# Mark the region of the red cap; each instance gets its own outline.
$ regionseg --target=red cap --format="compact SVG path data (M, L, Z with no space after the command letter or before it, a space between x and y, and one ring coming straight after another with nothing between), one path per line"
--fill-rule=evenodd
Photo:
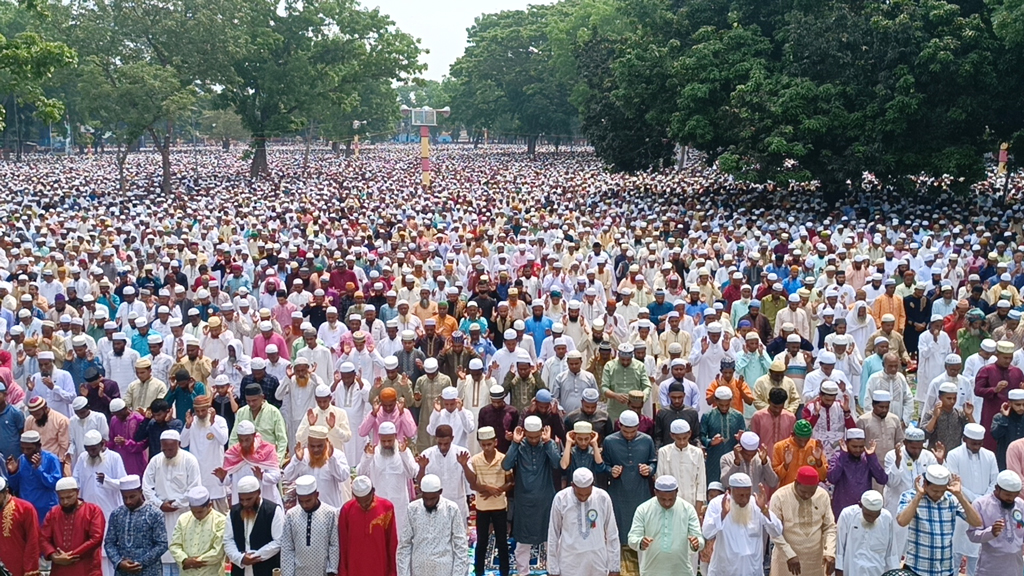
M814 486L819 483L819 476L817 471L813 467L804 465L798 469L796 481L800 485Z

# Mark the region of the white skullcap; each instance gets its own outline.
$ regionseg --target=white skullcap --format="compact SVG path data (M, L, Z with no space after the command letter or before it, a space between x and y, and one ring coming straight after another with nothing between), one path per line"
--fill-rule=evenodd
M986 428L981 425L976 423L969 423L964 426L963 436L969 439L979 441L984 440Z
M981 349L987 352L992 353L996 351L996 343L993 339L985 338L981 343Z
M399 361L395 355L391 355L384 358L384 365L385 369L389 370L393 370L397 369L399 365Z
M875 338L874 343L875 346L878 346L882 344L889 344L889 339L883 336L879 336Z
M55 357L52 351L42 351L37 353L37 360L54 360Z
M438 372L438 362L436 358L428 358L423 362L424 370L428 373ZM353 368L354 371L354 365Z
M595 388L588 388L583 391L582 396L582 400L589 402L597 402L600 397L599 391Z
M72 410L77 411L84 409L88 403L87 399L83 396L77 396L72 402Z
M490 440L496 438L496 433L493 427L489 426L485 426L477 429L477 436L478 440Z
M261 489L259 480L254 476L246 476L237 481L237 492L240 494L247 494L259 491Z
M353 495L357 497L363 497L369 494L373 488L372 483L369 477L362 475L354 478L352 486Z
M871 511L878 511L882 509L883 505L883 497L878 491L872 490L867 490L861 497L860 502L864 509Z
M800 335L794 333L787 336L786 341L788 343L793 343L800 344L802 340L801 339Z
M760 445L760 437L754 432L747 431L742 433L740 440L740 445L744 450L753 451L758 449Z
M835 364L837 361L836 355L830 351L822 351L819 355L818 359L820 364Z
M951 474L945 466L937 464L932 464L925 470L925 479L930 483L936 485L944 486L948 484L950 479Z
M378 429L378 435L390 435L397 434L397 429L394 423L389 421L381 423Z
M997 343L997 352L1004 354L1011 354L1015 351L1015 347L1013 343L1006 340L1002 340Z
M871 393L871 398L873 402L891 402L892 398L891 393L887 391L883 390L876 390Z
M111 413L121 412L126 406L124 400L119 398L114 398L116 399L111 400L109 407Z
M1004 470L997 475L996 484L1001 489L1011 492L1019 492L1022 488L1022 482L1020 476L1015 472L1011 470Z
M515 340L518 335L514 329L510 328L505 330L502 337L506 340Z
M416 336L415 331L411 330L403 330L400 335L402 340L415 340Z
M846 431L846 439L849 440L861 439L865 439L865 433L863 429L857 428L851 428Z
M259 330L264 332L273 330L273 326L272 322L268 321L261 321L258 326Z
M939 386L938 391L941 394L945 393L949 393L958 394L958 389L955 383L948 382L944 382Z
M744 473L737 473L730 476L729 481L729 486L732 488L752 488L752 482L750 476Z
M625 410L620 414L619 418L619 422L620 426L625 427L634 427L639 426L640 421L638 416L635 411L629 410Z
M482 370L484 366L482 360L478 358L472 358L469 363L469 370Z
M716 388L714 392L714 398L721 400L731 400L733 397L733 393L731 389L727 386L721 386Z
M329 429L325 426L311 426L308 430L308 437L312 439L326 439L329 434Z
M917 441L922 442L925 440L925 431L922 429L915 426L910 426L904 431L905 440L913 442Z
M77 480L72 477L63 477L58 480L55 487L55 491L59 492L67 490L77 490L79 487Z
M575 470L572 476L572 484L577 487L582 488L586 488L592 485L594 480L594 476L591 470L585 467L580 467Z
M721 333L723 329L722 324L718 322L712 322L707 325L707 332L710 334Z
M349 362L344 362L339 366L339 371L343 374L349 373L353 373L356 371L354 363Z
M20 438L20 442L25 443L36 443L41 442L41 437L38 431L26 431L21 434Z
M89 430L84 436L83 444L85 447L94 446L100 444L103 440L102 436L99 431L95 430Z
M944 363L948 365L958 365L962 364L962 360L958 354L950 353L944 358Z
M267 362L265 359L258 357L251 359L251 364L250 366L252 370L265 370L267 366Z
M422 493L436 493L442 490L441 480L437 475L429 474L423 477L420 482L420 488Z
M444 400L454 400L458 398L458 389L453 386L448 386L443 389L441 393L441 398Z
M1013 389L1008 392L1008 399L1011 401L1017 401L1024 400L1024 389L1016 388L1018 389Z
M167 440L180 441L180 434L178 431L171 429L165 430L161 433L160 438L161 441Z
M197 507L204 506L210 501L210 495L208 489L203 486L197 486L188 491L187 496L190 507Z
M524 430L528 432L540 432L543 426L540 418L536 416L528 416L524 421Z
M7 481L4 477L0 477L0 492L5 491L7 488Z
M691 430L690 424L686 420L682 419L678 419L673 421L670 425L670 432L673 434L682 434L689 433Z
M253 421L244 420L237 423L236 428L236 435L248 435L255 434L256 430Z
M315 477L307 474L297 478L294 483L295 487L295 491L298 496L302 496L309 495L317 491L317 481Z
M674 476L668 475L658 477L655 483L655 490L662 492L670 492L678 489L678 482Z

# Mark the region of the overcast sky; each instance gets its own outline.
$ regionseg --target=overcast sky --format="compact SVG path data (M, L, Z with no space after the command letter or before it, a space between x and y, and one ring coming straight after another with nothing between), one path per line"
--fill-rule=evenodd
M446 75L451 64L463 53L466 43L466 29L472 26L476 17L483 13L522 9L531 4L551 4L552 0L361 0L364 5L370 7L379 6L382 12L389 15L402 30L421 40L421 47L430 50L429 54L420 57L428 66L423 75L427 79L439 80Z

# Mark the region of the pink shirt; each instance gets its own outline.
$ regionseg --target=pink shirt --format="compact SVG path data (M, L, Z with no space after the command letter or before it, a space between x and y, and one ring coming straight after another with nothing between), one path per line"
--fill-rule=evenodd
M290 348L281 334L274 333L268 340L261 332L253 340L253 349L252 358L258 357L267 359L267 355L265 351L268 345L273 344L277 346L281 358L290 361Z
M411 439L416 438L418 431L412 417L411 412L407 409L401 411L397 408L390 413L381 408L375 417L372 412L368 413L358 428L358 435L361 437L370 437L372 444L376 445L379 443L377 437L377 431L380 425L385 422L392 422L396 425L398 439L404 438Z

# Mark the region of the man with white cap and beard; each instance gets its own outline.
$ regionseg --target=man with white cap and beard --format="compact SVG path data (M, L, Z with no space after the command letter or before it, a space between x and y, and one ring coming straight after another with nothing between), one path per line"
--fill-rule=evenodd
M342 450L335 449L328 440L329 430L323 426L313 426L309 428L307 444L297 443L293 455L283 473L285 481L297 481L298 477L308 475L314 478L319 486L319 498L326 504L337 510L350 498L350 488L348 483L351 477L351 469Z
M172 534L178 519L184 512L188 505L187 496L189 490L200 485L200 469L196 457L180 448L180 434L174 430L165 430L160 437L161 453L151 458L143 478L143 491L148 503L161 510L165 518L165 527L167 534ZM171 554L167 552L161 560L164 565L175 564L170 572L177 573L177 567Z
M55 357L53 351L39 351L36 357L39 364L39 371L31 375L24 383L28 400L37 397L43 398L51 408L68 417L72 415L71 403L78 394L78 390L70 373L54 366Z
M690 504L679 496L679 484L673 475L659 476L655 484L655 496L637 507L628 536L628 545L638 552L641 576L668 576L676 574L692 575L697 573L697 552L705 545L697 510ZM684 537L688 545L682 544Z
M295 434L295 442L307 442L309 430L312 426L322 426L328 428L328 438L335 449L344 452L347 443L353 435L348 418L348 414L341 408L332 404L332 395L329 385L323 384L317 386L314 392L315 400L314 405L306 410Z
M110 515L104 542L104 549L109 560L115 567L115 576L162 576L161 557L168 549L168 538L166 530L164 514L158 508L147 502L143 493L141 479L136 475L130 475L121 479L119 487L123 505L115 510Z
M909 527L904 568L920 576L947 576L959 573L959 564L954 564L953 548L950 544L955 530L955 519L965 520L972 527L982 527L981 519L962 490L960 479L952 475L946 467L936 464L927 468L923 478L917 481L914 490L908 490L901 495L896 519L899 526Z
M106 417L101 413L93 411L89 408L87 399L83 396L79 396L71 403L74 414L69 420L68 426L69 444L68 451L72 467L76 464L78 457L85 451L84 440L85 434L93 430L98 431L104 439L109 439L109 426Z
M353 491L354 499L346 503L339 512L338 539L340 548L339 563L337 573L341 576L354 576L376 572L389 576L397 575L396 556L398 542L394 511L394 505L386 499L376 496L373 484L367 476L357 476L353 481Z
M1021 554L1021 549L1024 542L1024 501L1020 497L1022 482L1018 474L1010 470L999 472L993 492L977 499L972 504L981 519L981 526L968 528L967 535L970 540L981 545L977 571L978 576L991 576L1015 574L1024 570L1024 559Z
M54 576L93 576L101 572L101 551L105 528L105 520L103 512L97 505L82 501L79 496L79 485L74 478L67 477L59 480L56 486L59 504L50 510L40 530L40 549L43 557L52 563L50 574Z
M405 521L408 507L410 482L417 476L418 468L406 439L397 440L397 429L393 422L384 422L378 427L377 434L379 445L367 444L357 467L357 473L370 478L379 496L394 504L395 519L397 530L401 531Z
M786 573L810 576L824 576L832 574L835 564L836 528L828 493L819 486L820 478L816 468L805 465L798 469L795 481L784 485L771 497L770 511L782 521L783 533L773 538L774 550L772 557L771 574L782 575Z
M365 382L358 376L355 366L349 362L341 362L335 375L334 381L331 386L334 405L342 409L348 417L346 423L350 426L358 426L370 411L369 394L371 383ZM344 447L346 458L350 463L358 460L365 445L366 440L350 432L350 436Z
M755 485L763 485L774 490L779 484L779 478L770 461L767 448L762 446L760 438L755 432L745 431L740 436L740 441L734 448L732 453L723 455L720 461L721 476L720 481L724 484L728 484L728 480L731 475L738 472L747 474Z
M453 386L448 386L441 391L441 397L433 402L432 409L426 431L433 436L436 432L439 426L446 425L452 429L453 435L453 443L464 448L468 447L469 439L476 429L476 421L471 412L463 406L463 401L459 396L458 389ZM421 419L424 413L421 409Z
M439 576L462 575L468 573L467 539L465 522L457 505L442 496L442 482L437 476L430 474L423 477L420 484L422 498L408 504L407 522L401 528L397 553L397 576Z
M271 576L274 569L280 567L280 552L285 520L285 513L279 505L261 497L261 484L254 476L247 476L240 479L237 484L238 502L232 506L226 525L224 536L225 553L232 564L231 576Z
M284 527L281 538L281 576L319 576L336 574L339 560L338 521L338 509L320 500L317 479L311 475L302 475L295 480L295 489L298 505L289 510L285 515Z
M999 470L994 453L982 446L987 430L979 424L969 422L963 429L963 444L949 451L946 456L944 464L951 474L959 478L964 496L970 503L993 490L997 480ZM961 557L967 556L968 576L975 576L976 572L980 545L967 538L967 522L957 521L952 543L955 564L959 567Z
M223 576L225 554L224 549L224 537L226 518L222 513L214 509L214 504L206 487L198 486L190 490L187 495L189 508L177 521L169 543L169 550L180 568L182 576Z
M292 366L287 367L287 376L280 384L275 392L275 398L281 402L281 413L285 420L288 434L288 447L293 447L296 441L296 432L307 417L309 411L314 409L317 405L315 394L317 389L322 385L328 385L311 368L311 363L308 358L298 357ZM266 360L254 358L252 362L253 367L257 369L261 366L266 367Z
M773 538L781 536L783 527L780 519L767 506L767 490L758 490L755 495L750 477L740 472L730 478L728 492L711 500L705 511L702 530L705 540L716 539L715 548L709 567L708 576L764 576L764 533Z
M657 453L652 439L638 430L639 418L635 411L625 410L619 417L619 431L607 437L602 446L605 463L611 470L608 492L615 505L614 510L622 546L622 572L635 576L638 570L638 562L636 552L628 547L627 537L635 509L650 497L650 478L654 476L657 460Z
M118 488L120 479L127 475L120 455L116 452L106 449L104 440L98 431L92 430L85 434L83 442L85 450L75 463L73 476L79 487L79 495L82 500L97 505L103 512L105 521L109 519L111 512L123 504ZM114 572L114 568L107 559L105 549L102 553L102 571L104 576L111 576Z
M181 446L195 456L199 463L201 484L209 491L209 497L215 509L222 514L228 512L228 506L225 488L212 471L223 463L225 451L224 447L229 439L229 431L225 419L217 414L211 406L211 397L204 395L194 399L193 410L186 414L184 428L181 433Z
M588 468L577 468L572 477L571 485L557 493L552 503L547 540L547 572L553 576L582 576L614 574L620 572L620 554L619 535L611 500L606 491L593 486L594 476Z
M902 554L893 537L895 520L890 511L883 508L882 494L870 489L862 495L859 504L846 507L840 515L837 524L836 558L835 565L836 573L842 576L877 576L887 571L899 568Z
M923 449L926 436L925 430L911 426L905 432L904 442L885 454L884 466L888 479L883 491L886 509L895 520L900 496L905 491L912 490L917 480L930 465L939 463L935 454L930 450ZM907 530L895 524L893 539L895 543L894 552L897 556L902 557L907 537Z

